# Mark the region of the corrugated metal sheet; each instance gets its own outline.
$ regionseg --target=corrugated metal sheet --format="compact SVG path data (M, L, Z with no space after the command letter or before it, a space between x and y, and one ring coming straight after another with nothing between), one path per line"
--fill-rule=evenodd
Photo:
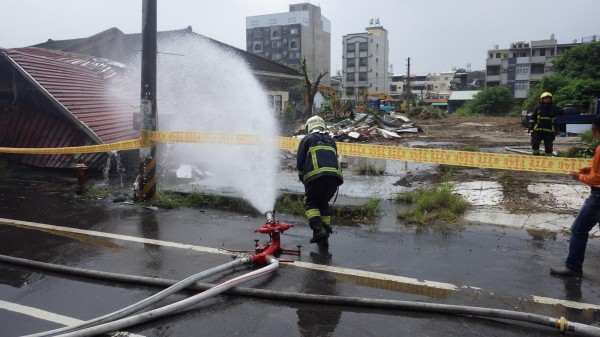
M16 93L18 98L11 107L2 113L0 131L0 145L15 147L61 147L108 143L137 138L140 132L133 130L133 113L137 112L136 102L127 101L114 92L119 79L119 68L107 61L62 52L33 48L20 48L18 49L0 49L7 62L5 64L11 65L21 75L23 84L17 87ZM70 167L77 160L82 159L88 166L97 167L103 164L104 154L80 155L11 155L12 159L24 164L45 167L63 168Z
M129 62L134 55L139 55L142 47L142 39L141 34L137 33L131 34L125 34L116 28L111 28L87 38L68 40L51 40L35 45L36 47L80 53L122 62ZM246 62L257 77L289 78L298 79L302 79L301 73L289 67L224 43L193 32L190 25L186 29L157 32L157 38L159 41L163 40L170 40L177 37L189 35L199 39L207 39L224 49L238 55Z

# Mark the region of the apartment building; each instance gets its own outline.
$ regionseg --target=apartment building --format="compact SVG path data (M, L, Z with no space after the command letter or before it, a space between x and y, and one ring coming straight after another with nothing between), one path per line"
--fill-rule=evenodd
M343 48L342 55L343 60L342 71L342 97L345 99L359 100L361 93L365 91L389 93L390 89L389 58L389 48L388 31L380 25L379 19L371 19L369 27L366 28L366 32L353 34L344 35L342 41Z
M452 84L455 79L455 71L449 71L445 72L428 74L419 74L411 75L410 80L410 92L421 99L434 98L447 98L450 96L452 88ZM390 94L395 97L405 98L406 91L406 75L395 75L390 78Z
M320 82L326 85L330 85L331 44L331 23L321 12L321 8L310 3L289 4L289 12L246 17L246 51L291 67L301 72L300 62L302 57L306 57L307 70L310 78L314 79L322 72L328 73Z
M486 74L485 81L486 87L495 86L506 86L516 99L522 99L526 98L530 87L534 86L540 81L543 76L552 74L553 61L555 58L571 48L578 45L577 40L566 44L558 44L553 33L548 40L533 40L529 42L522 41L512 42L508 48L501 48L497 45L492 49L488 50L486 62Z

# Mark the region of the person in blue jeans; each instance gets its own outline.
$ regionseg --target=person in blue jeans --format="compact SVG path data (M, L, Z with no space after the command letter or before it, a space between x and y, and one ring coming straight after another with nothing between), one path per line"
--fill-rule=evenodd
M562 276L579 277L583 276L583 266L586 248L590 231L600 222L600 147L596 146L591 167L587 167L575 172L570 173L572 178L588 185L591 187L590 196L585 200L576 217L571 227L571 232L568 256L564 266L550 268L551 274ZM600 142L600 116L596 115L592 121L592 133L596 140Z

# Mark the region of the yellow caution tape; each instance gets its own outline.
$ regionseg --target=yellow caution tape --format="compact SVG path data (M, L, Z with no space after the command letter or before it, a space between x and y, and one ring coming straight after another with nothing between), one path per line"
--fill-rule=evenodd
M259 144L260 137L256 135L233 134L221 133L211 133L189 132L170 132L150 131L148 134L148 139L152 141L163 142L174 142L197 143L208 143L231 144L254 145Z
M0 147L0 153L21 154L68 154L89 153L106 152L138 149L142 147L142 139L136 139L134 140L128 140L115 143L85 146L72 147L50 148L20 148Z
M361 157L384 159L406 161L485 168L554 173L568 173L591 165L591 159L550 157L477 152L449 150L430 149L361 144L343 143L338 143L338 153L342 155Z
M552 157L462 151L416 148L339 142L337 146L339 155L392 160L418 162L495 169L556 173L568 173L591 165L591 159ZM141 139L124 141L115 143L89 146L58 148L14 148L0 147L0 153L37 154L68 154L106 152L137 149L151 146L151 142L205 143L255 145L260 143L260 136L256 135L217 133L148 131L141 133ZM288 137L278 137L279 149L297 150L301 139Z

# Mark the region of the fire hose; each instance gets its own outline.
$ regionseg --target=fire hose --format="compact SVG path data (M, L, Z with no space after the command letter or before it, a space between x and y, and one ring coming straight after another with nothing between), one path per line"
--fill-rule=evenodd
M265 275L278 269L279 261L272 256L282 252L298 252L281 249L279 234L293 225L276 222L273 213L267 212L267 224L255 231L269 235L272 243L250 258L237 259L231 262L191 276L179 282L172 280L93 271L63 266L0 255L0 262L8 263L28 267L103 279L119 282L127 282L153 286L170 287L145 300L111 314L89 321L81 323L81 327L73 326L28 336L90 336L113 331L175 313L201 301L227 291L233 294L285 301L306 302L318 304L427 312L454 315L462 315L504 319L529 323L558 329L560 333L572 332L581 336L600 336L600 328L580 323L567 321L564 317L557 318L525 312L479 307L407 301L294 293L237 287L231 288L248 280ZM255 264L267 264L267 266L217 285L201 283L196 280L246 263ZM204 290L203 292L183 300L154 310L123 318L122 317L139 310L183 288ZM54 333L70 331L60 335Z

